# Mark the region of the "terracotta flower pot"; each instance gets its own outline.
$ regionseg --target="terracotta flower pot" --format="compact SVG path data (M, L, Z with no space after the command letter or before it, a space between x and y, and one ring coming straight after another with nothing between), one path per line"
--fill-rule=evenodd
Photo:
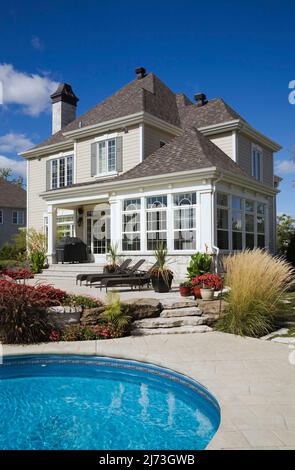
M179 288L179 292L182 297L187 297L192 295L192 288L189 286L180 286Z
M199 287L193 287L193 294L195 298L195 299L199 299L203 298L201 296L201 288Z

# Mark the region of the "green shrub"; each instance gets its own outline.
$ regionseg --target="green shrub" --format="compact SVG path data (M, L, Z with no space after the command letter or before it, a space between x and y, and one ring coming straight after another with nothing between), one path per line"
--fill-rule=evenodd
M212 258L211 254L198 252L196 254L192 255L189 264L187 268L187 275L190 280L191 280L197 276L205 274L211 272Z
M295 234L294 234L291 239L288 246L286 253L286 258L288 262L290 262L295 268Z
M121 303L119 295L116 293L112 292L107 294L107 300L104 312L100 316L102 322L105 322L110 324L122 334L122 335L128 333L132 318L124 308L123 310Z
M218 330L243 336L259 337L266 334L272 330L274 319L278 310L281 297L294 281L294 272L289 263L278 257L273 257L266 252L256 248L255 250L238 253L227 257L224 261L226 269L226 276L225 283L230 289L226 299L228 303L228 310L225 316L217 322L216 327Z
M0 260L12 260L16 259L18 252L15 246L9 243L5 243L2 247L0 251Z
M84 308L95 308L100 307L104 304L100 301L91 297L80 295L68 295L63 302L63 305L72 306L80 306Z
M30 258L32 267L32 270L35 274L40 273L42 272L46 258L46 257L45 253L39 251L35 251L30 254Z

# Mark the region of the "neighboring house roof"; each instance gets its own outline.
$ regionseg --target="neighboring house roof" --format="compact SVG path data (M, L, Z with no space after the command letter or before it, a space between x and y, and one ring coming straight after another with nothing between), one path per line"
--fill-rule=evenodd
M19 208L26 208L26 191L20 187L15 184L8 182L2 178L0 178L0 207Z
M148 156L139 164L117 178L115 180L121 180L137 178L141 178L163 174L176 173L182 171L186 171L216 167L221 170L225 170L237 175L249 177L245 171L218 147L194 127L186 130L183 134L174 138L166 144Z

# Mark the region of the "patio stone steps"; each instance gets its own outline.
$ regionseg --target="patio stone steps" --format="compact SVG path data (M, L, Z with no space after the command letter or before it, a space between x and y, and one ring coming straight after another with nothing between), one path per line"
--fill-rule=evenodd
M133 335L142 335L165 334L180 333L178 334L191 333L201 333L213 330L208 325L212 323L211 317L204 315L198 307L196 301L189 299L175 299L167 298L160 301L163 309L158 317L140 319L134 322L132 332Z
M196 326L184 326L164 328L140 328L133 331L133 335L138 336L152 335L181 334L204 333L212 331L212 328L206 325L198 325Z
M95 273L103 271L103 263L100 264L96 263L83 263L79 264L56 264L50 265L49 269L44 269L43 272L35 276L36 280L45 281L49 283L59 279L64 279L71 280L75 282L77 274L82 273Z

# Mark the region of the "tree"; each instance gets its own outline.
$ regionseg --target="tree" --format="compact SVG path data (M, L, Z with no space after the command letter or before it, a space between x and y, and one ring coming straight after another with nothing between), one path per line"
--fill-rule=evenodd
M277 231L278 251L280 255L286 255L289 244L291 240L295 234L295 220L291 216L286 214L283 214L277 217Z
M5 180L22 188L24 187L24 178L21 176L19 176L15 178L13 178L13 171L11 168L7 168L3 167L4 168L0 168L0 178L4 179Z

